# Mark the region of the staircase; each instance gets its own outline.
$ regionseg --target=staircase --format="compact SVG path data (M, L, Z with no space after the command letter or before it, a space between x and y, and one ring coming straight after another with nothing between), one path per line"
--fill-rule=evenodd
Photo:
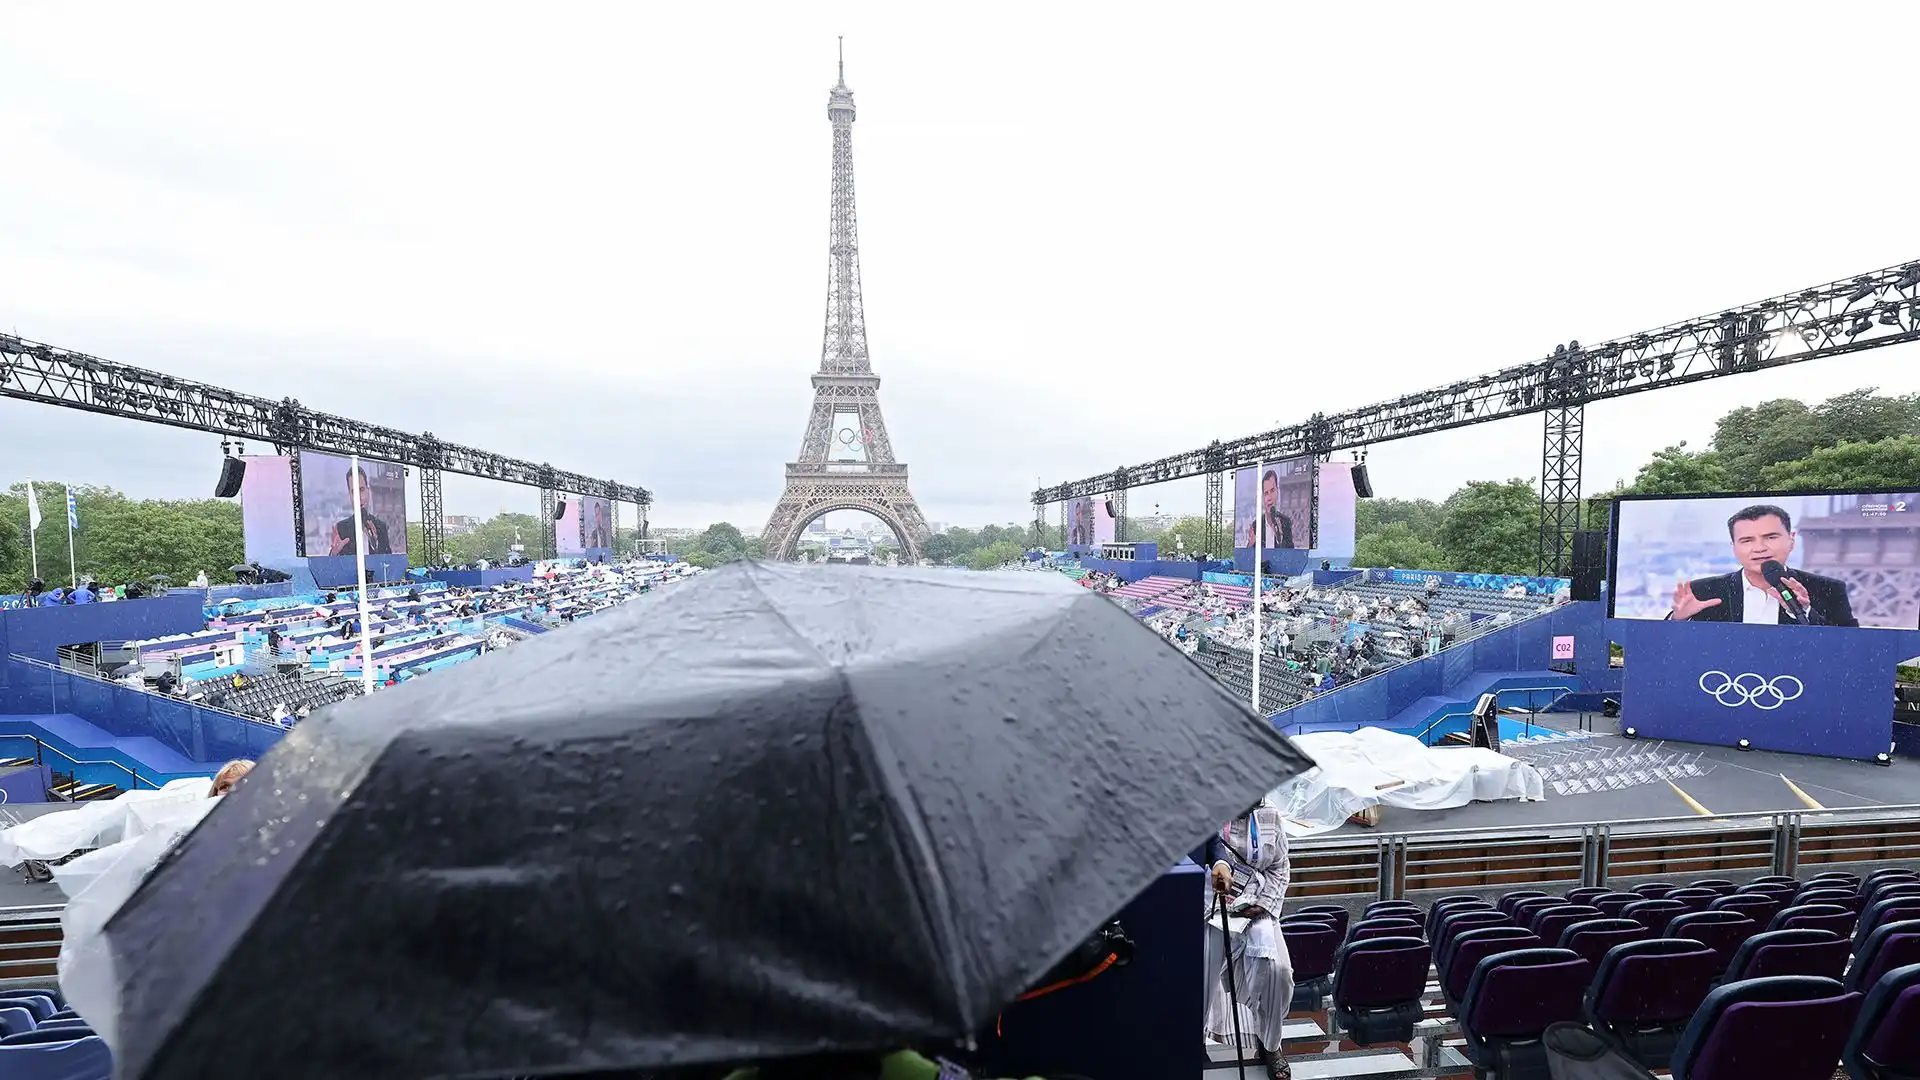
M112 783L90 783L77 780L69 773L53 772L52 777L53 784L48 789L50 797L68 802L95 801L111 799L123 793L123 789ZM34 764L29 758L24 764Z

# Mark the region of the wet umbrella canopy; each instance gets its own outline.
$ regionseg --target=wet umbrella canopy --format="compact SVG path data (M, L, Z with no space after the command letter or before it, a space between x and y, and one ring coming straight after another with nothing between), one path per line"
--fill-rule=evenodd
M112 1041L124 1077L200 1078L226 1069L275 1078L494 1075L721 1061L959 1041L989 1026L997 1010L1237 810L1311 763L1197 667L1113 603L1052 574L989 574L738 564L452 670L337 707L296 728L76 953L66 979L79 1007Z

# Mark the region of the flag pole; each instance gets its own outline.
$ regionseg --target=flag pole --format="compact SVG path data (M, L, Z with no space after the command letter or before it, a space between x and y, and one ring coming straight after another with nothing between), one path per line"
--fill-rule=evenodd
M75 500L70 486L65 488L67 532L69 543L70 584L73 589L78 588L75 552L74 532L77 522L77 512Z
M1261 606L1265 516L1263 503L1264 485L1264 462L1255 469L1256 493L1256 536L1253 590L1253 624L1254 648L1252 668L1252 705L1255 712L1265 716L1261 709L1261 653L1263 649Z
M352 456L348 480L352 498L358 595L358 614L363 690L369 694L375 689L369 616L370 608L367 590L366 537L360 493L359 477L361 468L360 460L357 454Z
M27 485L29 512L29 524L30 544L32 567L32 579L36 580L40 579L37 560L37 529L40 519L35 491L32 481L28 480Z

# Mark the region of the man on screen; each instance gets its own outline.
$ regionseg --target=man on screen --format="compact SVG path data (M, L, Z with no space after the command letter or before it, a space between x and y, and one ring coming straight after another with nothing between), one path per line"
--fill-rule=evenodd
M1759 503L1738 511L1727 521L1733 552L1742 569L1727 574L1678 583L1668 619L1798 625L1857 626L1845 582L1786 566L1796 544L1790 514L1781 507ZM1767 571L1769 563L1776 565L1773 584ZM1782 595L1782 586L1791 598Z
M369 555L394 555L387 522L372 513L372 487L363 466L350 471L348 475L349 482L357 487L363 525L363 535L366 542L365 553ZM329 555L359 555L353 517L349 516L335 523Z
M1264 472L1261 484L1261 514L1266 520L1264 543L1259 545L1261 539L1257 534L1259 519L1251 523L1243 547L1263 546L1267 548L1291 549L1295 546L1291 518L1278 508L1279 483L1276 471L1269 469Z
M608 503L596 500L590 503L591 511L585 546L590 549L602 549L609 548Z

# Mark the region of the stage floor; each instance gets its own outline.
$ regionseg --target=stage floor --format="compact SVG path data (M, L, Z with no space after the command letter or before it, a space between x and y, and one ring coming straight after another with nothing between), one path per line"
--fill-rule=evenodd
M1562 795L1550 782L1544 802L1473 803L1452 809L1418 811L1382 806L1382 821L1376 829L1347 825L1331 835L1345 836L1389 832L1414 833L1503 826L1529 827L1694 816L1697 812L1674 787L1715 814L1810 810L1785 782L1789 780L1825 809L1920 804L1920 761L1897 759L1889 766L1847 760L1625 737L1611 733L1586 740L1580 753L1624 755L1658 750L1694 761L1701 774L1607 790ZM1596 728L1618 722L1590 717ZM1573 727L1577 718L1568 716L1565 725ZM1540 763L1517 749L1515 755Z

